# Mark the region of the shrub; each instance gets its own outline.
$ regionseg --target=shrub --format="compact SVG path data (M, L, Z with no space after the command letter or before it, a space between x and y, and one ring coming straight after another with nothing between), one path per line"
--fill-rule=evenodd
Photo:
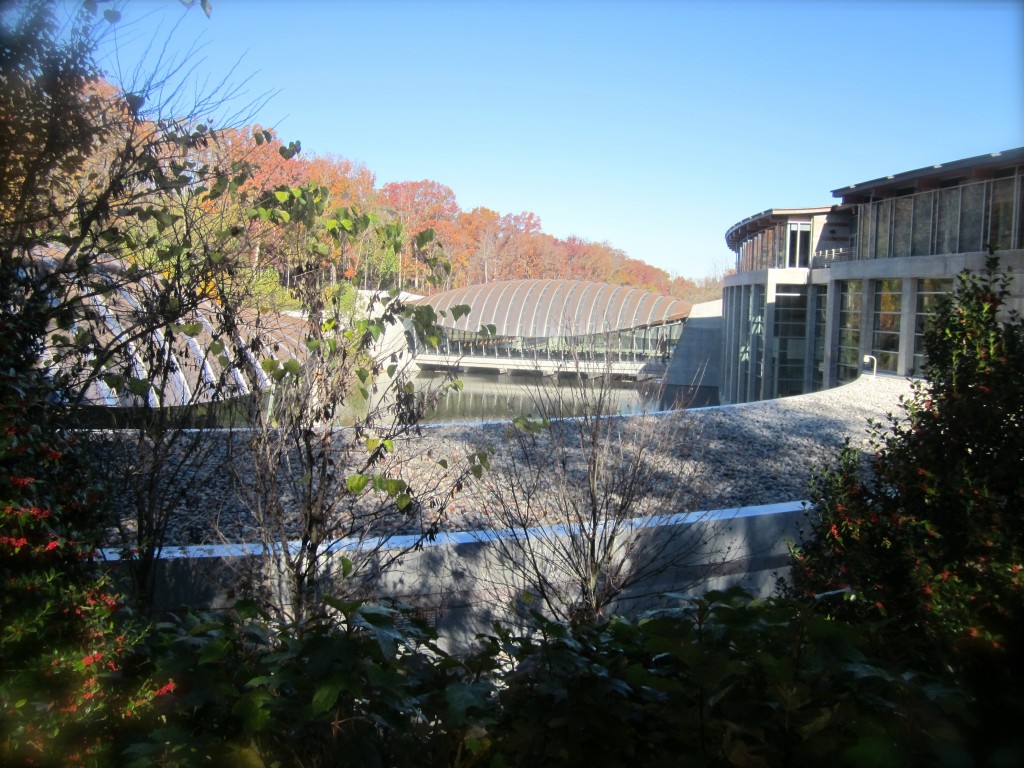
M52 423L54 390L37 363L38 318L29 305L17 314L8 312L8 294L21 286L21 274L9 273L0 279L2 315L0 327L0 585L0 764L16 765L106 764L115 734L125 720L147 707L163 686L143 676L125 675L138 634L106 578L97 571L92 561L90 536L97 524L98 497L88 482L89 472L72 439L66 438Z
M848 589L848 599L831 609L842 617L883 621L882 648L894 661L951 673L976 696L981 722L997 730L1024 713L1018 690L1024 665L1024 587L1021 570L1024 559L1024 484L1020 481L1024 459L1024 322L1005 307L1011 282L992 255L983 274L961 273L954 296L941 305L924 339L928 356L925 379L901 405L901 412L871 426L872 455L862 456L847 445L834 466L819 473L813 484L809 532L793 554L795 589L809 594Z
M332 613L296 626L283 626L246 605L229 614L190 614L159 627L150 637L149 652L159 677L178 681L172 696L165 697L137 731L126 735L124 756L130 765L304 765L419 766L454 765L472 717L478 716L493 687L433 644L433 632L412 620L409 614L381 605L328 600Z
M485 765L618 766L622 765L767 766L820 766L826 759L846 765L936 765L962 756L957 729L947 715L960 705L956 694L921 675L906 675L873 662L861 651L872 628L829 619L790 599L755 601L740 590L682 599L680 607L634 622L620 618L607 623L572 627L541 621L542 636L530 639L501 634L491 639L491 653L508 652L516 668L504 677L493 724L487 728Z

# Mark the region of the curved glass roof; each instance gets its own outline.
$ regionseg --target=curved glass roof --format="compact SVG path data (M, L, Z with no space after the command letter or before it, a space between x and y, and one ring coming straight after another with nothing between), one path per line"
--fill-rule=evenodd
M498 336L535 338L598 334L665 324L688 317L691 307L689 302L635 287L587 281L559 279L534 279L495 282L451 290L419 299L416 303L429 305L438 313L449 313L447 317L439 318L439 325L474 334L484 325L494 325ZM449 310L456 305L470 305L471 312L453 323Z

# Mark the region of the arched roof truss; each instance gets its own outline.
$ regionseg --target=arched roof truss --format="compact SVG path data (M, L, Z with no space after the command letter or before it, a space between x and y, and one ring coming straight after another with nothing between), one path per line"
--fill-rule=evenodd
M439 319L442 327L474 334L484 325L494 325L498 336L532 338L600 334L668 323L686 318L692 306L686 301L631 286L561 279L502 281L452 290L419 299L418 303L430 305L438 312L448 312L452 306L463 304L470 305L470 313L454 322L450 315Z

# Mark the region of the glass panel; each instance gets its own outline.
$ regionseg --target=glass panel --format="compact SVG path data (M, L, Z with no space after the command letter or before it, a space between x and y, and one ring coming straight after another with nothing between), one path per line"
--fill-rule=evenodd
M959 221L960 188L951 188L939 191L939 201L937 235L936 254L957 253L957 236Z
M873 205L876 222L876 228L874 255L875 258L886 258L890 255L889 246L891 200L884 200Z
M930 191L914 195L913 217L912 255L925 255L931 253L932 216L932 210L935 193Z
M898 279L879 280L875 283L872 343L872 353L877 359L879 371L897 372L898 362L902 293L902 281Z
M827 313L827 286L817 284L814 288L813 352L812 371L811 377L812 391L817 391L823 388L824 381L825 336Z
M862 300L862 281L858 280L840 282L839 341L838 346L837 379L840 384L851 381L859 375L860 363L860 335Z
M761 397L761 390L764 368L763 354L764 350L764 337L765 333L764 320L766 301L766 285L754 285L751 300L752 315L751 320L751 334L750 349L752 368L752 376L753 396L757 398Z
M1024 248L1024 176L1019 176L1017 181L1018 223L1016 241L1016 248Z
M981 182L962 187L958 253L982 251L982 226L984 213L983 208L985 183Z
M791 228L789 232L787 266L792 267L797 266L798 238L798 232L795 228Z
M992 185L991 221L989 239L987 244L1002 249L1011 248L1013 219L1013 196L1015 181L1014 177L994 180Z
M799 233L799 255L798 266L804 268L809 267L810 253L810 236L809 225L803 225Z
M857 252L856 259L865 259L870 258L870 205L859 206L860 213L858 217L859 221L858 226Z
M953 291L953 280L949 278L928 278L918 280L917 285L915 319L915 344L913 360L913 373L917 375L921 374L925 360L925 353L923 341L924 332L939 302Z
M898 197L894 202L893 247L893 256L898 257L910 256L910 249L913 206L913 196Z
M776 292L773 335L778 349L775 365L774 397L780 397L803 393L803 382L805 358L807 305L807 285L779 285Z

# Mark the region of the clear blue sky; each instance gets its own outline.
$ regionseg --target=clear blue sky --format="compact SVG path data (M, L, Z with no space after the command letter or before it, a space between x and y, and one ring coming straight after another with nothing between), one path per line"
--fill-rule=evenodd
M238 107L268 91L277 94L259 108L254 121L275 128L284 141L300 140L306 153L337 154L367 166L380 185L392 181L431 179L451 187L464 211L482 205L503 214L533 211L551 235L606 242L671 273L697 277L733 265L723 234L733 223L767 208L832 204L834 188L937 163L1024 145L1024 1L975 1L850 2L524 1L214 0L211 19L196 7L185 13L176 0L130 0L116 34L122 71L155 64L160 41L169 37L172 53L196 46L195 74L212 86L227 75L236 84L251 76Z

